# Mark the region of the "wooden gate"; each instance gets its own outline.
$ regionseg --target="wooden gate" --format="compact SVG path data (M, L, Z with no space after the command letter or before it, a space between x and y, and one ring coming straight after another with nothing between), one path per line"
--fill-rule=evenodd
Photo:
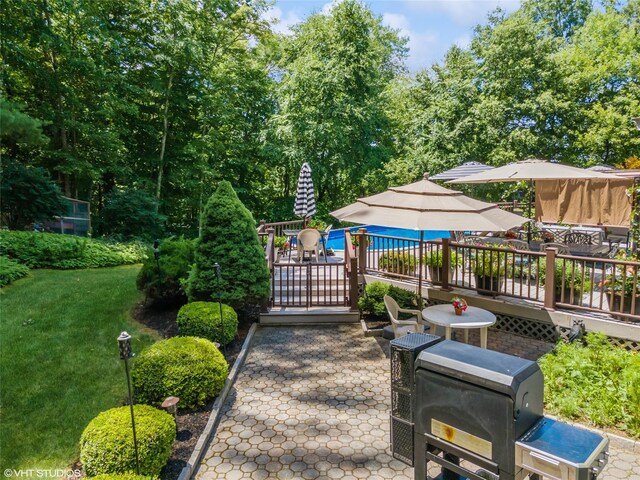
M272 263L272 307L297 307L330 306L349 306L349 285L346 266L345 262L322 263L305 262L301 263Z

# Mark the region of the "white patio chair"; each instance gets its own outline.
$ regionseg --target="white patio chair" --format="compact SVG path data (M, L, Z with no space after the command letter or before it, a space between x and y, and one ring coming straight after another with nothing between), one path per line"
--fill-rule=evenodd
M424 326L422 322L422 314L420 310L405 309L401 308L393 298L388 295L384 295L384 302L391 320L391 324L395 338L414 332L419 333L424 332ZM407 313L415 315L415 316L405 320L399 320L399 313Z
M305 229L297 234L297 245L298 259L303 262L304 258L305 252L315 253L317 262L320 259L319 250L321 235L316 229Z

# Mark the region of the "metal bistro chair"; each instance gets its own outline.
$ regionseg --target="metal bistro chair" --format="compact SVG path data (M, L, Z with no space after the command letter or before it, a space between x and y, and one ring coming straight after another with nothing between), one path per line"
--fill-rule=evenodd
M560 243L550 242L548 243L544 243L540 244L540 250L541 252L545 252L547 248L555 248L557 249L557 253L563 255L570 255L571 253L569 248L568 245Z
M319 247L321 238L321 234L315 229L305 229L297 234L297 245L298 259L303 262L305 253L310 251L312 260L312 254L315 253L316 257L316 261L319 261Z
M593 238L590 234L583 232L570 232L565 235L565 244L589 245L593 245Z
M391 324L395 338L414 332L419 333L424 332L424 326L422 323L422 314L420 310L402 309L393 298L388 295L384 295L384 302L391 320ZM407 313L415 315L415 316L405 320L399 320L399 313Z

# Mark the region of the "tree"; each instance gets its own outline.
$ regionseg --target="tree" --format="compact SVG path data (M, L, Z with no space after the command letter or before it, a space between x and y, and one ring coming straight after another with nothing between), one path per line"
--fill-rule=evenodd
M218 294L222 302L227 303L237 310L241 309L246 310L267 300L270 289L270 276L265 260L264 251L257 236L255 220L239 199L229 182L222 181L215 192L208 201L202 213L200 233L195 249L195 263L189 278L187 292L190 301L205 301L218 300ZM221 279L217 279L214 264L219 263L221 270Z
M312 167L318 200L329 208L338 206L364 192L361 180L368 173L380 169L390 156L384 141L388 122L382 103L382 95L387 85L402 68L401 61L405 53L405 39L400 39L396 32L381 24L381 20L358 0L346 0L335 5L329 14L314 14L296 28L292 38L284 41L284 52L281 64L282 78L277 91L279 107L271 122L288 162L280 169L287 193L295 182L299 168L304 161L308 161Z
M27 167L16 161L10 160L4 160L0 174L0 192L2 217L3 223L11 229L21 229L37 221L47 220L57 216L63 215L66 211L66 204L57 185L51 179L48 173L42 168Z
M114 190L108 197L98 219L98 230L103 234L122 237L126 239L139 238L150 240L161 237L167 217L157 212L157 199L142 191L133 189Z

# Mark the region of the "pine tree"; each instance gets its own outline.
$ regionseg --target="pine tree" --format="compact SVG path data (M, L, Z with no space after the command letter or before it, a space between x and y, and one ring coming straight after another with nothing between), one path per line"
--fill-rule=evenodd
M189 278L187 292L190 301L205 301L218 300L218 294L222 301L240 310L263 303L269 297L270 283L270 276L265 260L264 251L259 242L255 226L255 221L249 211L241 202L229 182L222 180L217 190L209 199L203 211L201 219L201 232L195 246L195 263ZM214 263L219 263L221 269L220 285L216 277Z

